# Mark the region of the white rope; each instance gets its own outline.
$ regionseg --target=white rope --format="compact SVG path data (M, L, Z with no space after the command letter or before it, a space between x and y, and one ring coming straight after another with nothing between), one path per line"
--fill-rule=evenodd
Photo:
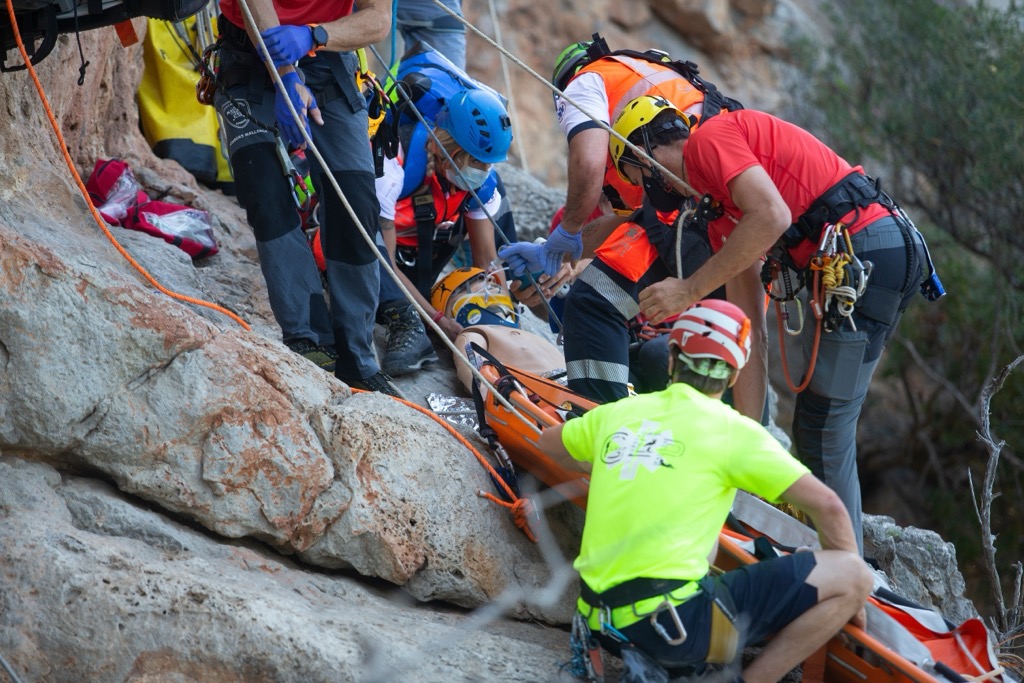
M384 267L386 271L420 315L425 324L429 324L443 342L453 353L454 358L463 363L480 382L491 390L495 399L504 407L520 417L523 423L539 435L541 430L512 406L453 343L439 326L429 317L410 292L378 249L375 240L371 237L354 210L332 173L326 171L322 176L329 179L331 185L360 232L364 240L371 248L377 259ZM281 78L269 57L269 53L249 8L247 0L238 0L249 34L257 39L259 51L271 74L278 92L284 94L287 106L302 134L309 150L325 170L330 168L315 145L293 105Z
M393 78L389 72L400 99L404 99L406 104L415 115L419 123L423 125L428 135L447 162L466 183L468 193L486 217L495 232L506 245L510 244L507 237L497 224L495 219L464 175L461 169L441 143L435 132L434 126L430 125L411 99L410 93L404 91L404 83ZM540 295L550 319L554 320L560 331L563 325L550 304L550 298L545 296L539 284L530 273L525 273L526 277ZM369 47L383 68L387 69L385 62L374 46ZM492 262L488 267L494 266Z
M434 4L462 23L470 30L479 36L514 63L522 68L556 94L587 116L601 128L623 143L640 158L647 160L665 176L682 188L696 196L701 196L693 188L654 159L643 149L625 139L610 126L595 118L581 106L546 79L494 41L463 17L444 5L438 0L433 0Z
M511 80L507 64L508 60L502 53L499 60L506 92L509 102L508 112L515 132L520 129L517 112L512 91ZM495 0L488 0L491 21L494 28L495 39L498 46L503 46L503 42L495 5ZM528 160L523 147L522 136L514 136L521 167L524 171L529 172Z

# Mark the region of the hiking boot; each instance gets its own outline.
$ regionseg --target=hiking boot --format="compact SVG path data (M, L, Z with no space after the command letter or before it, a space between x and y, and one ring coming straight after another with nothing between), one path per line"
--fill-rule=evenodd
M308 339L298 339L286 343L289 349L310 361L329 373L333 374L338 356L336 351L333 347L325 346L321 346Z
M378 372L368 378L360 380L342 380L352 388L355 389L377 392L399 398L404 398L400 391L393 385L390 377L382 372Z
M426 335L424 327L415 308L409 303L403 302L397 305L385 305L382 312L384 318L387 334L385 348L381 364L382 372L394 377L408 374L422 368L424 364L437 362L438 358L430 341Z

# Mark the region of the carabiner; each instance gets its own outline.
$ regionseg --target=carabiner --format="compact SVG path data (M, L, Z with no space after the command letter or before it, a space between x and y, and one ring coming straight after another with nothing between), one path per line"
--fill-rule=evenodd
M660 603L648 619L655 632L665 640L668 645L673 646L679 645L686 641L687 637L687 632L681 621L674 606L667 599ZM665 610L669 612L674 625L679 635L675 638L671 638L665 628L658 621L658 615Z

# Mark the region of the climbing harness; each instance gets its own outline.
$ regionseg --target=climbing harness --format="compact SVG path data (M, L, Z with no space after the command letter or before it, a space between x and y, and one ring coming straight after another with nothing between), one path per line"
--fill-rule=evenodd
M775 302L779 332L782 364L787 384L794 393L800 393L809 385L815 369L821 333L836 330L847 323L856 331L852 314L857 303L865 293L873 265L870 261L861 261L854 252L849 231L845 224L826 224L820 234L817 249L811 257L807 268L803 270L796 268L784 247L777 245L767 256L762 271L762 281L770 299ZM786 335L795 336L802 334L805 320L801 300L796 297L804 287L808 288L807 304L815 321L814 337L808 367L801 385L794 384L789 371L784 341ZM791 303L795 306L797 321L795 328L790 325L792 318L788 307Z
M850 224L856 223L862 210L876 203L887 209L899 226L908 250L913 250L915 241L920 245L926 273L920 286L921 294L931 302L945 294L925 242L908 216L880 187L877 181L858 171L852 171L820 196L794 221L767 255L760 276L769 298L775 301L780 340L782 364L788 385L797 394L810 384L815 367L821 334L837 330L847 323L856 331L852 315L859 302L866 306L894 306L898 303L870 304L866 295L873 264L869 261L862 261L854 252L848 225L841 222L841 218L853 212ZM790 377L784 346L785 335L796 336L803 332L805 316L798 293L807 288L807 305L815 321L815 331L808 367L803 381L797 387ZM806 268L797 268L789 252L808 240L817 246ZM796 328L791 325L793 317L789 309L790 302L796 307Z

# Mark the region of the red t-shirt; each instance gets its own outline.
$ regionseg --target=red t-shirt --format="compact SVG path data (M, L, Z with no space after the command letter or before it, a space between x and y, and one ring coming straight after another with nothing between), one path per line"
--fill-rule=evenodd
M317 24L326 23L351 14L353 6L353 0L272 0L281 25L301 25L313 23ZM234 25L241 28L245 27L243 15L237 0L220 0L220 8L225 17Z
M862 171L861 167L853 167L813 135L799 127L765 113L753 110L740 110L720 114L708 120L695 130L685 145L683 151L688 183L698 192L710 195L722 204L727 216L712 223L709 228L712 249L718 252L743 214L733 202L727 185L736 176L755 165L763 167L779 191L791 212L791 223L803 214L818 197L852 171ZM882 205L876 204L861 210L855 222L848 224L851 232L889 213ZM790 253L799 267L805 265L817 246L805 241ZM855 211L840 218L845 223L853 219Z

